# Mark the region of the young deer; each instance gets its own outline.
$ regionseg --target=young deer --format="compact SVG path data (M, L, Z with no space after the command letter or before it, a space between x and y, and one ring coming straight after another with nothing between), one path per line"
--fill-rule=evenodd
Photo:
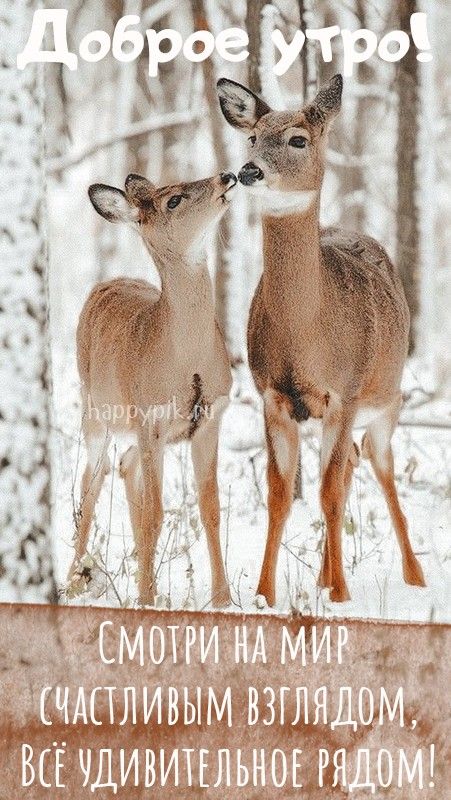
M410 545L406 521L396 494L391 440L401 406L400 382L408 345L409 315L400 280L385 250L373 238L332 228L321 230L319 223L320 192L323 179L329 126L341 107L342 77L337 74L302 111L277 112L246 88L226 78L217 82L221 107L228 122L248 135L251 160L242 167L238 180L261 195L264 269L251 306L248 328L249 362L256 385L263 398L268 457L269 529L258 591L270 605L274 605L277 557L283 529L291 507L298 452L298 422L310 417L322 419L321 502L327 529L319 586L329 587L332 601L349 600L342 562L341 537L345 502L359 452L351 437L354 424L364 411L366 429L362 453L369 458L383 490L401 549L405 582L424 587L423 573Z
M137 441L122 458L120 470L125 482L138 559L139 600L143 604L150 604L156 591L154 568L155 550L163 519L162 492L164 444L184 439L191 439L191 452L198 490L201 519L206 530L211 566L213 603L218 606L227 604L230 598L220 546L220 513L216 472L219 427L231 386L231 370L224 342L215 319L211 282L202 245L205 230L225 212L230 193L237 181L232 173L222 174L208 179L158 189L145 178L130 174L125 183L125 191L99 184L91 186L88 193L95 210L108 221L126 223L138 231L157 268L161 279L161 293L147 281L122 277L98 284L91 292L80 315L77 333L77 357L82 389L83 430L88 453L87 465L82 479L80 512L71 577L82 569L80 562L86 550L94 508L109 466L107 451L112 433L130 431Z

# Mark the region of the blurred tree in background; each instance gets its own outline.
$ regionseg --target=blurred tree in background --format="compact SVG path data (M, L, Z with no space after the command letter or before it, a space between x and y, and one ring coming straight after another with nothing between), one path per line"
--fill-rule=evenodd
M0 0L1 40L0 101L0 165L3 183L0 226L1 286L0 315L0 381L2 388L0 401L0 598L21 602L43 602L56 600L50 552L50 384L47 297L47 261L45 239L44 195L45 187L43 136L43 100L42 69L34 64L20 73L16 67L16 56L30 27L34 3Z
M419 64L417 60L415 47L411 46L405 57L399 62L397 79L398 93L398 131L396 155L397 159L397 238L396 261L403 283L411 315L410 342L410 351L414 352L421 300L420 295L420 243L418 193L419 189L418 172L421 167L418 159L419 131ZM399 16L399 28L410 35L410 16L419 10L416 0L401 0L398 4Z

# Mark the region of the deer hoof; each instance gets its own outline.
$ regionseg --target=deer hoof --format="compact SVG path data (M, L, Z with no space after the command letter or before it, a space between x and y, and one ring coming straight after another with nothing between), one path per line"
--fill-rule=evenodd
M257 594L255 600L255 604L258 610L263 610L267 608L267 604L266 597L265 596L261 594Z
M145 591L140 593L138 600L138 605L141 607L155 606L155 593L151 590Z
M335 586L330 589L330 601L335 602L342 603L350 600L351 597L347 588L346 584L339 586Z
M275 595L275 590L268 589L263 584L259 584L257 591L257 597L256 602L258 609L260 606L259 604L266 600L266 604L270 607L276 606L275 605L276 600Z
M213 593L212 601L212 605L216 608L225 608L231 604L231 597L229 589L230 587L226 586Z
M332 582L330 574L330 570L327 568L321 567L317 582L318 587L323 589L332 588Z
M426 587L426 583L421 565L415 557L414 560L405 565L403 569L403 573L404 579L406 584L419 587Z

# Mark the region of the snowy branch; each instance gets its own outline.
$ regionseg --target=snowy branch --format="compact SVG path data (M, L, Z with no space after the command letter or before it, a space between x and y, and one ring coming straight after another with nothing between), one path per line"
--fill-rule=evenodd
M410 417L407 415L402 415L398 422L401 427L416 427L430 429L436 429L451 430L451 420L441 419L418 419L414 417Z
M126 129L100 139L93 144L65 156L52 159L47 164L48 174L57 173L79 164L102 150L113 146L123 141L138 137L151 132L185 125L195 121L199 118L198 114L191 111L182 111L163 115L156 115L144 120L132 123Z

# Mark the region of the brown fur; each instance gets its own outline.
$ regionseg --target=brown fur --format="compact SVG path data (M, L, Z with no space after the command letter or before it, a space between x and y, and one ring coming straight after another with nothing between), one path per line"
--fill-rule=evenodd
M163 519L162 490L164 446L167 442L190 438L202 519L206 529L211 560L213 601L217 604L228 603L229 595L219 541L219 507L216 475L218 430L231 386L231 370L223 339L215 319L211 284L204 252L198 246L207 227L221 216L226 207L225 193L236 181L233 176L221 176L158 190L140 176L128 176L125 193L102 185L91 186L90 197L97 211L109 220L125 222L137 227L148 250L153 258L161 278L161 292L145 281L123 277L98 284L91 292L81 312L77 332L77 354L83 401L83 427L88 453L88 462L83 479L80 516L76 540L76 554L71 570L73 576L86 549L93 512L107 466L107 449L111 433L132 432L137 442L124 456L121 465L139 562L139 593L141 603L151 603L156 590L154 568L155 550ZM124 408L124 414L114 422L105 419L105 409ZM184 198L176 208L170 209L167 204L170 198L181 194Z
M409 314L400 279L383 247L370 237L333 228L320 230L319 211L328 131L331 121L340 108L342 80L338 75L318 93L314 102L298 112L260 111L254 95L236 83L222 79L218 85L222 109L230 123L250 133L249 162L241 171L241 179L250 186L245 169L252 168L254 188L262 194L265 202L262 219L264 269L251 306L248 328L249 362L257 388L264 397L268 452L269 523L267 544L258 591L273 605L275 594L275 562L284 524L290 511L296 451L289 443L293 437L291 420L274 409L273 391L281 392L287 399L291 418L299 422L309 416L323 419L321 501L327 532L319 584L331 588L331 598L339 602L349 598L342 565L341 538L345 499L349 490L355 454L351 431L359 410L372 408L375 416L368 431L379 441L377 454L371 460L386 497L402 551L406 581L416 585L425 585L421 569L411 550L404 518L400 512L394 481L390 441L399 410L400 382L408 348ZM305 146L295 148L289 140L301 136ZM275 197L280 207L270 208ZM282 470L278 462L290 461Z

